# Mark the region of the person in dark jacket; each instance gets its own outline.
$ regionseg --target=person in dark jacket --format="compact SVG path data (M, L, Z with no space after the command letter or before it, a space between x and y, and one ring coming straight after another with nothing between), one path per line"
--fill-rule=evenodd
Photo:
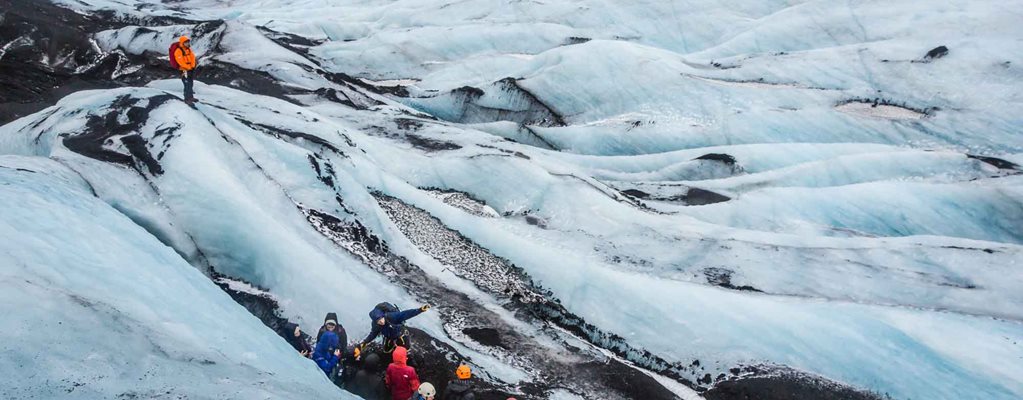
M456 379L449 382L445 389L443 396L440 400L475 400L475 394L470 381L471 377L471 370L468 365L462 364L455 370Z
M338 337L333 330L336 326L336 322L332 320L328 320L326 325L330 328L322 334L318 341L312 358L328 377L332 374L340 359L340 351Z
M411 349L412 345L409 333L404 323L408 320L430 309L431 305L424 305L417 309L410 309L401 311L394 305L390 303L380 303L370 311L369 316L371 320L371 332L356 348L356 358L363 348L379 336L384 336L384 352L389 353L399 346Z
M419 387L420 383L419 378L414 368L407 365L407 351L404 347L398 346L393 351L392 356L393 362L387 368L385 375L385 384L390 391L392 400L409 400L413 394Z
M286 339L290 345L304 357L308 358L312 356L313 350L308 341L304 337L298 324L288 322L285 326L284 334Z
M323 333L327 330L327 326L326 322L331 320L335 321L336 325L334 331L337 335L339 339L339 344L342 346L348 346L348 339L347 334L342 324L340 324L339 320L336 313L331 312L327 313L324 319L324 324L320 328L317 334L316 338L317 342L318 342Z
M382 364L380 356L374 352L369 352L361 357L361 360L354 362L358 365L352 367L357 370L351 380L346 382L344 388L348 391L361 397L367 399L383 399L389 397L389 393L387 388L384 383Z

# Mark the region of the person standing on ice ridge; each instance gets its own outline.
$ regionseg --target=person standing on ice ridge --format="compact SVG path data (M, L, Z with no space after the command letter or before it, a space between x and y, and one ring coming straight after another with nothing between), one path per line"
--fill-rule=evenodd
M424 305L417 309L410 309L401 311L394 305L390 303L380 303L370 311L369 316L372 322L370 334L355 348L355 354L358 358L365 345L373 341L378 336L384 336L384 353L391 353L398 345L410 350L412 345L410 335L404 324L407 320L419 315L424 312L428 311L432 306Z
M397 346L393 351L392 357L393 361L388 367L385 374L385 384L390 391L392 400L409 400L420 385L419 378L414 368L407 365L407 349L401 346Z
M173 68L178 69L181 73L181 77L184 87L184 101L190 105L194 104L195 100L193 90L194 78L196 63L196 57L191 48L191 44L190 39L186 36L181 36L176 43L172 44L169 50L170 56L170 63Z
M313 359L325 374L329 377L339 362L341 353L339 345L338 337L334 330L336 326L336 321L332 320L328 320L326 324L329 329L323 333L318 341L313 355Z

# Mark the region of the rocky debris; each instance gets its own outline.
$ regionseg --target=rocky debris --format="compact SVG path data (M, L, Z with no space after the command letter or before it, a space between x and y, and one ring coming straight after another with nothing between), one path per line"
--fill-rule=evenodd
M538 320L547 322L567 331L636 365L669 377L694 388L699 387L686 377L692 375L685 364L670 362L648 351L633 347L622 337L612 333L605 332L565 309L551 293L537 286L522 270L503 258L499 258L462 235L446 226L440 221L425 211L388 196L377 194L378 201L405 236L420 249L450 268L457 275L472 282L478 287L499 297L514 301L511 305L524 311Z
M288 334L286 327L291 320L281 317L280 306L276 297L266 290L243 280L212 271L210 278L236 302L244 307L270 329L282 336ZM308 340L309 336L303 332L304 337Z
M564 45L573 45L586 43L592 40L591 38L585 37L568 37L565 41Z
M950 50L945 46L941 45L927 52L923 59L923 60L928 62L946 56Z
M424 211L388 196L377 194L377 200L390 218L413 244L451 269L457 275L472 282L488 292L514 298L526 303L547 301L545 296L531 288L522 271L470 241L459 233L448 228L441 222Z
M696 206L714 204L728 201L732 198L711 191L695 187L691 187L682 199L686 204Z
M373 267L379 272L390 275L398 271L407 271L409 268L407 260L401 260L391 254L385 242L373 234L362 224L356 220L343 220L333 215L318 210L302 208L301 211L305 214L308 221L317 231L326 236L333 242L340 247L359 258L366 264Z
M417 131L424 126L424 122L418 120L406 118L398 118L394 120L394 121L398 129L405 131Z
M112 70L119 63L115 57L104 64L103 56L89 41L88 29L95 29L109 26L109 22L99 16L79 14L55 5L47 1L21 1L1 0L0 8L0 88L0 123L5 123L17 118L40 110L69 94L81 90L112 87L116 85L101 78L111 76L101 70Z
M333 102L342 104L352 108L358 108L355 103L342 92L340 92L333 88L319 88L314 93L321 97L325 99Z
M862 391L824 378L793 370L772 368L767 369L753 368L754 372L742 377L733 377L720 381L711 389L702 394L708 400L745 400L749 399L768 400L810 399L829 400L882 400L888 397ZM739 373L737 368L733 374Z
M376 84L368 82L364 79L355 78L350 75L336 72L322 71L324 76L333 82L349 87L359 87L374 93L385 94L400 97L409 97L409 92L403 85L390 85ZM378 104L383 104L378 102Z
M500 214L481 200L477 199L466 193L452 190L444 190L433 188L419 188L440 199L445 203L468 213L479 217L492 218L500 217Z
M905 102L899 103L891 99L879 98L868 99L866 98L855 98L843 101L836 104L835 109L839 111L858 116L878 118L893 120L908 120L925 118L933 114L940 109L936 107L918 108L907 105Z
M532 93L522 87L517 79L508 77L482 88L466 86L443 93L425 97L408 97L401 100L414 107L449 122L468 123L483 123L499 121L512 121L520 125L553 126L564 126L565 122L562 116Z
M615 183L623 195L636 199L652 201L659 201L673 203L678 203L689 206L696 206L712 204L730 201L730 197L712 191L680 184L647 182L630 183L626 182Z
M323 41L310 39L302 36L272 30L263 26L255 27L266 37L277 44L290 50L296 53L308 56L308 49L315 46L323 43Z
M110 105L110 109L102 110L100 114L88 114L84 132L64 137L63 142L68 149L84 156L107 162L123 164L142 172L142 166L152 175L162 175L163 170L156 158L150 152L146 140L138 134L148 121L150 112L168 101L177 99L170 95L159 95L147 98L137 98L125 95L119 97ZM121 152L121 148L126 149L128 154ZM61 118L52 114L50 118ZM169 145L169 141L165 140L164 145Z
M530 225L536 226L542 229L547 229L547 220L543 218L533 214L526 214L524 217L526 222Z
M709 153L696 158L693 160L703 160L716 161L724 163L729 166L733 166L737 165L736 159L732 156L728 154L718 153Z
M1021 170L1019 165L1009 161L999 158L970 154L966 154L968 158L975 159L996 167L1003 170L1012 170L1017 171Z
M627 189L622 191L622 194L639 199L648 199L652 196L650 194L638 189Z
M457 150L463 147L452 142L438 140L422 136L410 134L406 134L405 137L406 141L415 147L429 152L436 151L442 151Z
M732 284L732 278L734 271L722 268L714 267L710 267L702 270L709 284L729 289L743 291L762 292L762 291L751 286L747 285L741 285L737 286Z
M158 52L145 46L141 49L101 48L96 38L109 38L119 35L136 35L117 42L164 41L169 45L177 26L193 34L204 49L203 61L196 71L196 78L204 83L231 87L296 103L292 96L313 93L329 98L331 94L340 102L362 109L384 104L362 92L406 94L394 88L372 86L343 74L332 73L305 65L292 65L319 75L338 85L332 93L312 92L281 83L266 72L244 68L218 60L215 56L223 52L220 42L227 27L223 20L194 21L173 17L135 17L112 12L84 14L60 7L47 1L23 1L0 0L3 17L0 21L0 88L0 124L48 107L66 95L81 90L143 85L154 80L177 78L178 73L169 66L165 46L161 44ZM305 47L313 42L299 36L278 32L262 27L258 31L286 49L302 55Z
M329 141L314 135L301 132L296 132L283 128L249 121L242 118L234 118L238 121L254 130L268 134L282 140L293 139L301 139L327 149L343 157L345 156L343 151Z

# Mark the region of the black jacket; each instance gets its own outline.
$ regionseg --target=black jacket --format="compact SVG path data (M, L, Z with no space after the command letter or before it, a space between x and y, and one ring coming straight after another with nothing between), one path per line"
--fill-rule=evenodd
M440 400L475 400L475 394L469 381L467 380L456 379L449 382Z
M346 382L345 389L352 393L367 399L379 399L390 398L389 392L384 384L383 373L380 357L378 354L370 352L366 355L364 355L360 361L355 361L353 367L356 371L353 375L350 381Z
M282 335L291 346L298 352L306 351L311 354L313 350L306 338L308 336L303 333L296 337L294 334L294 330L299 325L292 323L287 323L285 326L285 330Z
M338 336L339 340L339 344L341 348L346 348L348 344L348 339L347 334L345 330L338 319L336 313L330 312L332 313L328 313L324 319L324 325L321 326L316 336L317 343L325 330L326 332L326 327L325 322L328 320L333 320L338 323L334 331Z

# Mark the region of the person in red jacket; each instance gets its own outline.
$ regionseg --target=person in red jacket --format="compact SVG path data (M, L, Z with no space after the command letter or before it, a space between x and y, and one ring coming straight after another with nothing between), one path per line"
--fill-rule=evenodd
M415 369L407 365L407 349L398 345L392 353L392 358L393 362L388 366L385 376L385 384L390 391L392 400L409 400L413 394L419 387L420 381Z
M193 90L194 78L194 70L196 66L196 57L194 52L192 51L190 39L186 36L181 36L178 40L178 47L174 52L174 57L179 70L181 71L181 76L184 86L184 92L185 102L191 104L195 102Z

